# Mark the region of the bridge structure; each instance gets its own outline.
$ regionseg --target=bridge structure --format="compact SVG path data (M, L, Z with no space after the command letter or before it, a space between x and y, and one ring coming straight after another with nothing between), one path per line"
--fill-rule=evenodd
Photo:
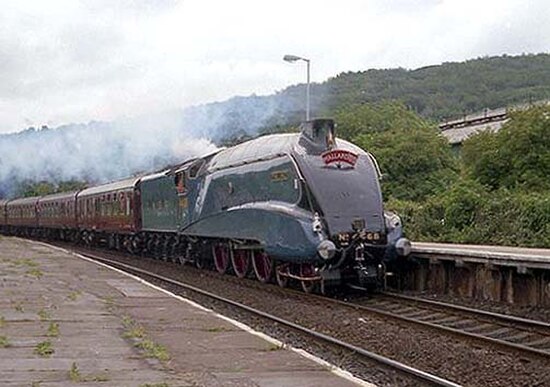
M493 110L485 109L483 112L465 116L459 119L452 120L443 122L439 124L439 128L444 136L448 139L449 143L453 146L458 146L469 137L479 132L486 131L496 132L501 128L508 119L508 108L499 108Z
M474 134L485 131L496 132L509 120L509 111L526 109L532 106L550 104L550 100L544 100L530 103L514 105L510 107L506 107L494 109L485 109L481 112L470 114L457 119L441 122L439 125L442 135L446 137L452 146L460 146L463 141Z

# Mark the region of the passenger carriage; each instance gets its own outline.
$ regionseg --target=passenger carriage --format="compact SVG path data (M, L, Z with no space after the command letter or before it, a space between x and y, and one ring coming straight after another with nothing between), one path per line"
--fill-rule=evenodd
M37 208L39 197L29 197L9 201L6 206L8 229L9 233L20 236L32 237L37 236L38 226L38 215Z
M86 244L103 243L112 248L120 248L124 246L130 249L134 241L135 234L140 231L141 227L140 197L137 188L139 178L133 177L132 178L85 189L77 193L77 220L81 238Z
M61 193L44 196L40 198L37 205L38 217L38 226L40 230L41 236L50 239L58 239L68 241L75 241L78 235L77 231L78 227L76 209L76 198L78 191Z

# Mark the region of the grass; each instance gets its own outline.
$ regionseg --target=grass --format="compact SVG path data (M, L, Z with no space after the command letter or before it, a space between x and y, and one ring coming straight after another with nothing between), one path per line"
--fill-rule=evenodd
M6 348L10 346L10 344L8 338L5 336L0 336L0 348Z
M42 357L49 357L55 352L52 346L52 343L48 340L43 342L38 343L34 350L34 354L35 353Z
M76 301L77 299L82 293L81 291L72 291L68 296L67 298L71 301Z
M213 333L220 332L224 332L228 330L224 327L210 327L205 330L208 332L215 332Z
M104 301L106 305L109 310L116 306L115 305L114 298L112 296L108 296L104 298Z
M18 312L23 313L24 311L23 305L19 302L15 302L14 309Z
M106 382L110 380L109 376L106 374L101 374L97 375L93 375L89 377L85 378L85 381L98 382Z
M123 335L124 338L144 338L146 335L144 328L141 326L137 326L133 327L130 327Z
M125 338L129 338L134 339L143 338L146 336L145 331L143 327L138 325L130 316L122 316L122 323L125 329L126 329L122 336Z
M41 321L46 321L51 319L51 314L47 311L45 309L41 309L38 313L38 317L39 316Z
M32 268L28 270L27 269L26 274L35 277L39 279L43 276L43 272L38 268Z
M109 376L105 374L91 375L87 376L83 376L80 371L76 362L73 362L69 371L68 372L69 379L73 382L77 383L82 382L106 382L110 380Z
M54 322L50 322L46 335L49 337L58 337L59 335L59 327L58 323Z
M155 342L148 338L144 328L136 323L130 316L123 316L122 323L127 330L123 333L123 338L129 338L137 340L134 344L134 346L144 351L146 357L151 358L155 358L161 361L166 361L170 359L170 355L165 347Z
M31 259L27 258L18 258L20 259L13 260L12 263L13 265L18 266L34 267L38 267L40 265L39 264Z
M0 328L1 328L6 324L6 320L5 320L4 316L0 316Z
M281 350L285 347L282 345L274 344L270 344L266 350L264 351L268 352Z
M76 362L73 362L70 369L68 373L69 377L69 379L73 382L78 382L82 381L82 376Z
M122 323L125 328L130 328L135 325L135 321L129 316L126 315L122 317Z
M134 345L138 348L142 349L145 353L145 356L149 358L155 358L161 361L167 361L171 358L169 354L165 347L152 341L152 340L146 338L135 344Z
M138 387L170 387L168 383L164 382L162 383L148 383L142 384Z

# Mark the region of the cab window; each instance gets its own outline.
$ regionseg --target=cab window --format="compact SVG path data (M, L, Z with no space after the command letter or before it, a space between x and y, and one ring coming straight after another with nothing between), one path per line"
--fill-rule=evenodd
M184 171L180 171L175 174L174 180L176 188L178 195L185 195L186 193L186 184L185 173Z

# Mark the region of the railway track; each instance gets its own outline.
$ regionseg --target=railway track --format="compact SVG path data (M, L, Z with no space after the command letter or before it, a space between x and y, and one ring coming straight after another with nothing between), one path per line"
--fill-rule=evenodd
M377 363L387 368L426 384L435 386L456 387L461 385L453 382L372 352L353 344L341 340L307 327L266 312L191 285L124 263L111 259L106 258L92 253L79 251L79 253L86 257L121 270L146 278L153 279L157 282L167 285L172 289L178 289L192 292L244 311L253 315L284 326L301 334L339 349L343 349L351 352L363 358ZM330 299L323 298L325 301Z
M493 344L513 350L550 358L550 324L545 322L532 320L480 310L462 306L391 293L383 293L379 296L360 303L351 303L362 310L387 317L420 325L464 337Z
M477 312L469 308L389 293L366 297L348 293L345 300L307 294L293 287L287 288L263 284L251 278L238 278L232 275L221 275L214 271L197 269L191 266L183 268L178 264L151 259L138 258L110 251L84 249L70 245L56 244L61 247L86 255L97 256L111 260L115 264L126 264L133 272L175 292L221 311L252 326L262 326L262 330L299 348L306 348L368 380L382 381L382 385L442 385L411 376L404 371L393 371L391 365L384 367L357 352L352 352L336 345L330 345L321 338L313 338L286 325L238 307L218 301L178 286L154 278L154 272L176 282L182 282L222 294L226 297L264 313L281 316L316 333L322 332L340 341L374 351L382 356L441 377L466 385L491 385L497 381L507 380L508 385L547 385L550 379L547 369L548 354L529 352L531 359L526 359L524 350L496 342L490 342L449 330L442 329L400 318L396 312L407 307L409 303L426 306L433 313L435 309L450 312L449 308L462 319L470 318L468 312ZM509 316L502 316L507 320L498 323L514 327L519 325L528 331L546 335L548 323L534 321L536 327L523 327L530 320ZM493 322L503 315L480 311L484 318ZM383 310L389 299L400 305ZM502 352L502 344L508 349Z
M318 299L323 302L329 302L353 309L375 314L380 316L418 325L475 341L481 341L514 351L550 358L550 323L495 313L467 307L388 292L384 292L366 301L346 301L310 294L309 297ZM242 280L232 276L223 276L224 280L242 282ZM301 290L285 289L289 292L302 296ZM204 275L210 275L207 270Z

